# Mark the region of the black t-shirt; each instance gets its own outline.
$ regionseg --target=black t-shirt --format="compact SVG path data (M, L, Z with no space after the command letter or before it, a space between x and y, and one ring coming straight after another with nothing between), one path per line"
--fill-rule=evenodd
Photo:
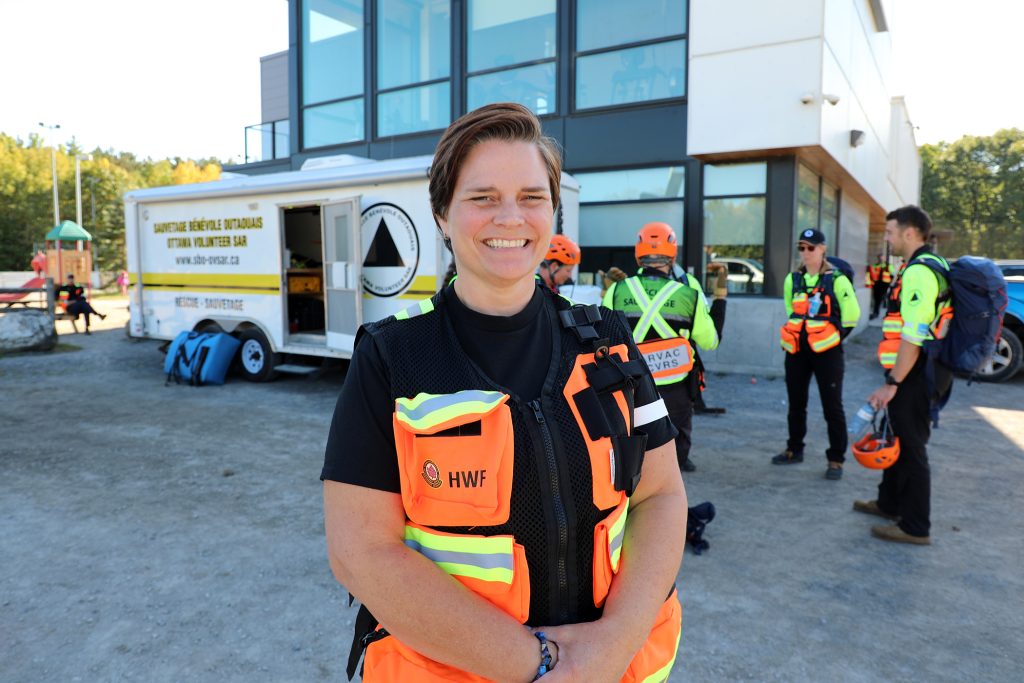
M372 334L362 335L355 350L338 400L330 429L321 478L396 493L400 493L400 480L392 423L394 404L390 394L390 376ZM469 309L458 299L451 284L445 291L445 305L429 315L448 315L458 341L470 359L495 383L525 401L539 397L550 365L553 333L549 317L543 312L544 296L539 287L523 311L512 316L490 316ZM648 435L648 450L674 439L676 432L668 417L643 426ZM636 406L643 406L660 400L652 380L641 384L636 393Z

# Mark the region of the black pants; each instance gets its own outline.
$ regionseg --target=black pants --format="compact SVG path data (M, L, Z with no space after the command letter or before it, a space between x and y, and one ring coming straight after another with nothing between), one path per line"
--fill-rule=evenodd
M888 413L895 435L900 439L900 453L896 462L884 471L878 490L878 505L882 510L902 517L898 525L905 533L916 536L928 536L930 529L930 472L926 448L930 435L929 396L923 361L919 362L900 385L895 396L888 406Z
M84 314L85 326L88 330L90 326L90 315L99 315L86 299L77 299L68 302L66 309L68 313L76 316Z
M785 362L786 382L789 405L788 416L789 435L787 448L795 453L802 454L807 430L807 409L810 379L812 375L816 378L820 398L828 430L829 447L825 454L830 462L844 463L848 439L842 400L842 390L845 362L842 344L821 353L814 353L807 344L806 336L802 336L800 352L786 355Z
M883 282L878 282L873 284L872 289L872 304L870 317L873 319L877 317L880 309L883 305L887 294L889 285Z
M688 376L686 380L672 384L660 386L659 393L665 402L669 417L671 421L678 431L675 441L678 462L680 469L688 459L691 446L693 403L691 396L690 384L691 380Z

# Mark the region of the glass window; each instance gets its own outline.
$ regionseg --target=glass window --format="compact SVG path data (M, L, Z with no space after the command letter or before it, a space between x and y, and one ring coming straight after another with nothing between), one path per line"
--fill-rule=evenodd
M703 271L707 273L707 262L718 262L727 266L727 288L729 292L752 294L762 293L764 286L764 254L766 201L764 197L748 197L744 198L708 199L704 201L705 262Z
M830 246L830 250L835 253L838 246L837 241L838 211L839 211L838 194L838 189L826 182L822 180L821 197L821 218L820 229L826 237L827 242Z
M303 105L361 95L364 87L363 68L363 4L361 0L303 0L302 43L302 87Z
M549 114L555 112L555 62L550 62L522 68L505 70L467 78L467 110L472 110L485 104L496 102L510 101L520 103L539 115Z
M274 159L287 158L290 154L290 120L284 119L274 123Z
M795 235L806 229L811 228L817 229L819 225L819 203L820 199L819 190L820 177L813 171L801 164L798 168L798 195L797 220L793 230Z
M755 194L762 194L766 193L767 177L767 164L763 162L750 163L715 165L704 165L704 196L721 196Z
M614 204L610 205L584 205L580 207L580 246L628 246L631 250L636 240L637 233L644 224L654 221L661 221L669 224L675 230L680 246L684 243L683 219L684 213L684 202L679 200L672 201Z
M588 173L574 173L573 177L580 183L580 195L579 199L581 203L592 202L624 201L644 199L683 197L685 189L685 167L659 167Z
M678 40L586 56L576 59L576 108L581 109L685 96L685 74L686 40Z
M620 0L577 0L577 39L577 50L583 51L683 34L686 30L687 0L631 0L627 2Z
M425 86L416 87L380 94L377 99L377 135L381 137L411 133L444 128L450 121L450 86L448 81Z
M450 77L450 0L377 0L377 87L382 90Z
M310 148L346 143L364 139L364 108L363 97L351 100L306 108L303 112L303 147Z
M470 0L468 4L468 51L467 64L470 72L506 67L521 63L555 57L556 46L556 0L518 0L514 2L490 0Z

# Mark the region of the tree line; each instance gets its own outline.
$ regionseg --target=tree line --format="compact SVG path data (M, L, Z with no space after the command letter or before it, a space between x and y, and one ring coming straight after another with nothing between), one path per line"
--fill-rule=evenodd
M1024 129L1006 129L989 136L965 136L954 142L921 146L922 172L921 205L932 214L936 229L944 236L943 252L952 256L968 253L997 258L1024 258ZM91 160L81 161L82 226L94 236L97 269L109 273L125 268L123 194L135 189L219 179L222 165L217 159L140 159L131 153L97 149L91 152ZM25 140L0 133L0 270L28 270L33 251L43 245L43 236L53 227L51 149L35 133ZM75 156L84 152L74 141L56 150L60 218L75 220Z
M215 180L220 177L221 163L215 158L195 160L178 158L156 160L140 159L131 153L97 149L90 152L91 160L80 160L82 225L94 238L95 268L107 274L125 268L124 193L135 189ZM16 271L31 270L29 264L35 249L43 247L45 234L54 226L52 189L51 148L35 133L25 140L0 133L0 271ZM57 180L60 220L76 220L75 175L75 157L86 152L73 141L57 148Z
M921 206L929 212L940 237L941 251L949 257L970 254L995 258L1024 258L1024 129L1003 129L990 136L965 136L954 142L921 146L922 174Z

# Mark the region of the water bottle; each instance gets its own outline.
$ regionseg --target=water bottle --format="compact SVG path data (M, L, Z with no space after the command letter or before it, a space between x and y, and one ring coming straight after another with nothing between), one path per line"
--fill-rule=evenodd
M877 410L869 403L864 403L849 422L848 431L852 439L857 440L862 436L872 424Z
M822 301L820 292L815 292L809 303L809 316L814 317L816 316L820 308Z

